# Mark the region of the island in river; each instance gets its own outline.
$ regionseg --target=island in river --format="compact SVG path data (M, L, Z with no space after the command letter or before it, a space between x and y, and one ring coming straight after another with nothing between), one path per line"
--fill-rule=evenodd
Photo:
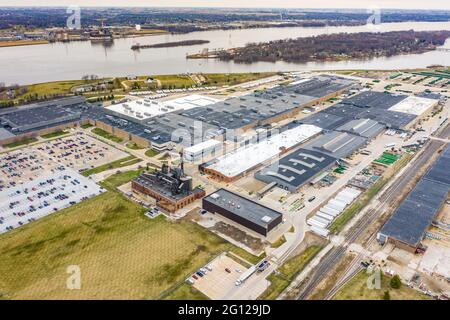
M251 63L260 61L269 62L282 61L300 63L314 61L336 61L352 59L363 59L404 54L422 53L434 50L439 46L443 45L450 36L450 31L425 31L417 32L410 30L408 31L398 31L379 33L366 32L358 33L349 33L327 34L316 36L281 40L259 43L250 43L243 47L209 52L205 54L197 54L188 56L188 58L215 58L225 61L233 61L239 63Z
M169 42L153 44L146 45L136 44L131 47L132 50L137 50L151 48L164 48L169 47L190 46L203 44L206 44L210 42L209 40L185 40L183 41Z

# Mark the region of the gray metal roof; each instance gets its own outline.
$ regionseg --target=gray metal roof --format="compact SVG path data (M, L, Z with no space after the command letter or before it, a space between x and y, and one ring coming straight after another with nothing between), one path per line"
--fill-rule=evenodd
M227 190L225 189L220 189L204 198L207 201L225 209L233 213L234 214L265 228L267 228L270 222L282 215L280 212L276 211L254 201ZM263 220L264 217L268 217L271 219Z
M275 182L279 185L287 188L291 191L296 190L308 182L317 175L334 164L336 159L330 156L317 151L309 150L300 148L294 152L290 153L275 163L255 173L255 178L264 182L269 183Z
M357 119L348 122L335 130L339 131L346 132L358 135L364 137L368 138L372 138L378 135L384 130L386 126L381 124L376 121L369 119Z
M424 234L446 199L450 188L450 145L440 156L438 159L401 204L380 231L380 234L393 238L413 246L417 246L423 238Z
M303 146L303 148L309 150L318 151L327 155L338 159L340 158L344 158L351 154L365 144L367 140L366 138L347 133L339 132L335 131L331 131L324 134L315 139Z
M351 105L363 108L373 108L388 109L398 103L407 98L406 95L395 94L384 92L368 91L364 91L353 97L346 99L341 102L342 104Z

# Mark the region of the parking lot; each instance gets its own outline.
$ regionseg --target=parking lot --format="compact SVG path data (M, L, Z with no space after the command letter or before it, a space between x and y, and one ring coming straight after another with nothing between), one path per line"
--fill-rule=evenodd
M82 133L78 132L71 136L60 138L54 140L2 154L0 154L0 192L8 188L31 181L38 178L42 175L51 174L55 173L55 167L64 166L78 170L84 170L99 166L128 156L128 154Z
M207 265L211 267L212 271L207 270L207 272L203 277L195 276L199 279L193 279L194 281L193 286L211 299L216 300L224 298L228 292L236 287L235 283L242 274L248 268L246 268L234 260L229 257L224 253ZM231 272L228 272L224 269L227 269Z
M44 175L36 179L14 187L8 188L0 192L0 233L4 233L48 215L52 213L104 192L105 190L89 179L84 177L74 170L62 166L55 169L53 174Z

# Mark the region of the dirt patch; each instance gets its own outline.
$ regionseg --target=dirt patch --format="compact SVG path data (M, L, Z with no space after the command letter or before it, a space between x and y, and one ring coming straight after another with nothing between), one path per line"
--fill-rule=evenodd
M225 223L219 220L210 230L212 231L216 231L229 237L236 241L237 241L245 245L255 251L262 251L264 248L264 243L261 239L253 237L249 235L243 231L231 225Z

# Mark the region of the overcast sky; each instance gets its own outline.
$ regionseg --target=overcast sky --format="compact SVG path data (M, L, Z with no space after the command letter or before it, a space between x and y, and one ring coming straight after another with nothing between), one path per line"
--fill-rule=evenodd
M133 6L156 7L235 7L263 7L304 8L369 8L373 7L386 8L413 9L441 9L450 10L450 1L446 0L348 0L281 0L223 0L219 1L215 0L116 0L0 0L0 6L67 6L71 5L90 6Z

